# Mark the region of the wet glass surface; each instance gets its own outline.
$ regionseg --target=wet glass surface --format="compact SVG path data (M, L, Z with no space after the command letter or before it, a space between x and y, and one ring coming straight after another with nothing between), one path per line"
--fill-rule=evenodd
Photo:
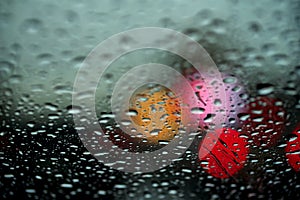
M263 0L258 2L233 0L216 2L204 1L195 2L177 1L91 1L84 3L80 1L0 1L0 171L0 184L1 198L20 197L38 199L49 199L58 198L73 199L88 198L111 199L300 199L300 131L300 33L300 4L298 0L280 1ZM152 151L165 146L183 132L180 128L178 102L168 88L149 93L153 86L137 94L126 114L140 127L133 127L139 132L150 131L146 134L137 133L134 141L120 130L108 105L115 85L122 75L134 66L150 62L165 64L183 74L193 89L197 103L191 108L191 115L200 116L199 127L189 148L177 159L169 165L154 172L132 173L117 170L100 162L87 150L77 132L73 119L74 114L88 111L81 107L72 105L73 84L83 61L98 44L115 34L132 28L157 27L169 28L184 33L201 44L209 54L221 73L227 96L226 103L220 99L211 99L206 84L183 58L161 50L145 49L129 53L114 61L103 75L96 92L96 110L99 123L107 136L117 147L131 151ZM226 118L223 129L217 129L205 142L204 137L211 132L209 128L218 114L207 110L210 105L226 107ZM124 50L133 45L136 38L125 38L118 43ZM148 109L155 113L166 112L164 116L148 117ZM154 127L159 123L165 124L161 130ZM123 126L130 126L131 122L123 121ZM214 133L225 134L215 139ZM210 143L216 143L214 150L209 147ZM103 59L110 59L110 51ZM205 148L211 150L202 156ZM174 87L182 88L177 82ZM144 103L149 99L152 103Z

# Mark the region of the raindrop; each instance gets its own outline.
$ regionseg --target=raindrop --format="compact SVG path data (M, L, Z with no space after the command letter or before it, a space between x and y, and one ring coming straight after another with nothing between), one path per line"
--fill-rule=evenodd
M230 124L234 124L236 122L235 118L229 118L228 120Z
M59 115L57 114L49 114L48 117L50 120L54 120L59 119Z
M68 114L77 114L81 112L81 107L79 106L71 105L66 108L68 112Z
M264 84L257 84L257 90L259 95L268 95L272 93L273 93L274 90L274 86L272 84L266 83Z
M264 119L264 117L256 117L252 119L254 123L255 122L262 122Z
M161 140L160 140L157 142L161 145L168 145L169 143L169 141Z
M235 77L229 76L223 79L224 84L225 83L229 83L230 84L238 82L237 81L237 79Z
M213 118L217 115L213 114L206 114L208 115L204 118L204 122L209 123L213 121Z
M185 32L186 36L187 35L196 41L199 41L201 38L201 33L197 30L199 29L187 29Z
M33 128L34 127L36 123L33 121L31 121L27 123L27 125L29 128Z
M170 191L169 189L169 194L176 195L177 194L177 190L173 189L171 189Z
M165 121L169 116L168 114L163 114L160 118L161 121Z
M121 123L122 125L127 126L131 125L131 121L129 120L122 120Z
M59 95L62 94L71 94L72 92L72 88L70 86L62 85L57 85L53 88L55 93Z
M131 109L125 113L127 114L125 115L130 116L137 116L138 114L138 112L136 110L132 109Z
M251 110L251 113L255 114L260 115L263 113L263 110L260 110L255 109Z
M257 33L261 31L262 29L261 25L257 22L251 22L249 25L249 31L254 32L252 33Z
M110 113L104 113L106 114L101 114L101 118L107 118L111 119L115 118L115 115Z
M126 189L128 187L124 184L116 184L114 187L114 188L119 189Z
M216 106L221 106L222 104L221 100L220 99L216 99L215 98L214 103Z
M205 111L205 109L200 107L195 107L191 109L191 113L194 114L198 114L196 115L203 114Z
M104 195L102 196L106 195L106 191L104 190L99 190L98 193L100 195Z
M14 178L14 175L12 174L5 174L4 177L7 178Z
M58 110L58 106L51 103L45 103L45 108L51 111L57 111Z
M142 122L150 122L151 120L151 118L142 118Z
M153 136L154 136L158 135L160 131L163 131L160 129L155 129L151 131L150 130L150 134Z
M43 24L39 19L27 19L25 20L24 20L20 27L21 34L22 33L35 34L39 32L40 31L41 31Z
M139 96L141 97L138 97L138 101L144 102L148 101L148 98L143 96Z
M74 186L71 184L63 183L65 184L61 184L61 187L66 188L72 188Z
M26 189L25 191L28 193L36 193L36 190L34 189Z
M292 142L296 140L297 140L298 137L296 136L291 136L288 141L288 142Z
M68 22L73 23L79 20L77 19L79 18L77 13L71 10L67 10L69 11L66 11L66 18Z
M245 121L250 117L250 115L245 113L239 113L238 116L240 120Z
M236 86L231 89L233 92L238 92L243 88L239 86Z
M1 61L0 64L0 82L4 81L2 80L7 80L10 75L12 74L14 67L15 66L11 63L6 61Z

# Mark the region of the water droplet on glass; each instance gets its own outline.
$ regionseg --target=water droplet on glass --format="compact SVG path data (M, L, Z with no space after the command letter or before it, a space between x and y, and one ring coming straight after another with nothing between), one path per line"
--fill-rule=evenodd
M131 125L131 121L129 120L122 120L121 123L122 125L127 126Z
M257 90L259 95L267 95L271 94L274 90L274 86L271 84L258 84L257 86Z
M158 135L160 131L163 131L160 129L155 129L151 131L150 130L150 134L153 136L154 136Z
M126 112L127 117L128 116L137 116L138 114L139 113L135 110L132 109Z
M40 31L41 31L43 24L39 19L35 19L35 18L33 19L28 19L24 20L22 24L21 25L21 29L20 29L22 33L35 34L39 32Z
M205 110L205 109L200 107L195 107L191 109L191 113L194 114L198 114L196 115L203 114Z
M221 106L222 104L221 100L220 99L216 99L215 98L214 103L216 106Z

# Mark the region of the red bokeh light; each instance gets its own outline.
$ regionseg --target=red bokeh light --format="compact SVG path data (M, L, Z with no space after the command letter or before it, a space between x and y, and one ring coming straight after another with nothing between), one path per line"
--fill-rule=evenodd
M294 128L293 135L294 137L289 140L285 149L287 160L291 167L297 172L299 172L300 170L300 123L298 123L298 124L295 129Z
M226 128L218 129L213 133L208 133L206 137L199 147L199 152L198 156L201 162L201 166L211 175L218 178L227 178L232 176L240 170L244 165L246 161L249 150L247 140L243 137L240 136L239 132L232 129ZM214 145L212 149L210 145Z

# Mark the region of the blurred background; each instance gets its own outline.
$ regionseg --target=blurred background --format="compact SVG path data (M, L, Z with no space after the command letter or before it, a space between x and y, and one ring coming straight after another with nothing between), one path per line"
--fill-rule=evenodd
M281 1L277 0L246 1L232 0L214 2L202 0L193 3L181 0L167 1L119 1L57 1L35 0L15 1L1 0L0 5L0 151L0 194L2 198L12 198L18 196L36 199L64 198L69 199L89 198L108 199L282 199L300 198L300 173L288 164L284 150L300 118L300 2L296 0ZM130 29L150 26L170 28L188 35L201 44L214 60L220 71L237 77L244 86L250 98L261 96L282 100L288 119L283 133L274 146L266 148L257 147L252 148L244 168L233 177L222 179L213 177L201 168L195 153L198 145L197 139L180 159L167 167L151 173L141 174L124 173L110 168L97 161L85 148L74 128L72 102L73 83L80 65L92 49L102 41L115 34ZM118 73L124 73L127 65L158 61L171 65L175 61L167 56L160 56L159 52L151 57L137 54L120 61L119 65L126 66L119 70L117 62L111 66L110 71L104 77L104 83L111 86L118 78ZM98 98L99 106L104 99Z

